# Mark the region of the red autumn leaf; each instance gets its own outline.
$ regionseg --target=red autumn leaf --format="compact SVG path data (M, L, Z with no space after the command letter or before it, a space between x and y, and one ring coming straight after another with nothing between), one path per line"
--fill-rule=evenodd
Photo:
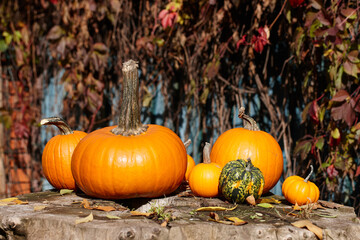
M312 121L316 124L320 123L319 122L319 116L318 118L320 107L318 105L316 100L314 100L310 106L309 111L309 115Z
M348 126L352 126L352 125L356 118L356 116L355 112L353 108L349 102L344 102L343 104L337 107L333 107L331 110L331 116L335 121L340 120L342 120L346 122Z
M177 14L178 15L176 12L172 12L168 10L165 9L161 11L158 16L161 22L161 24L164 29L168 27L172 27L174 24L177 18Z
M238 42L236 44L236 49L239 49L240 45L248 45L247 41L246 40L246 36L248 35L243 35L239 41L238 39Z
M269 29L266 25L265 27L260 27L258 30L259 35L258 36L254 35L252 37L251 44L252 44L255 51L259 53L262 53L263 50L265 45L269 44L269 40L268 42L269 36L270 34Z
M305 0L289 0L290 4L293 8L296 8L300 6L304 1Z
M339 90L331 100L333 101L340 102L344 101L345 100L349 97L349 93L345 90Z
M356 172L355 177L358 177L360 174L360 166L357 166L357 168Z
M338 177L338 172L335 168L333 164L331 165L327 168L327 173L330 179L332 179L336 177L337 175Z

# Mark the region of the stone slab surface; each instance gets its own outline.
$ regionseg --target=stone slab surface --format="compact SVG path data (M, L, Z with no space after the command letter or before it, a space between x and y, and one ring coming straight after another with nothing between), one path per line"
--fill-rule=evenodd
M360 222L354 212L353 208L342 206L332 209L328 208L309 211L293 211L290 205L285 203L272 204L276 207L270 209L244 204L238 205L235 210L227 211L217 211L218 217L222 220L226 217L237 217L248 222L247 224L239 226L224 224L211 221L209 215L211 211L195 212L194 210L200 207L215 206L230 208L234 205L217 198L209 199L179 195L155 199L136 199L116 201L93 199L81 194L73 193L61 195L57 190L18 196L19 200L26 204L0 205L0 239L58 240L76 239L169 239L173 240L182 239L219 239L223 240L232 239L300 239L318 239L315 234L305 228L298 228L291 225L291 223L302 219L307 219L317 226L323 229L323 239L360 239ZM175 218L165 226L161 226L162 220L155 217L137 216L132 215L130 211L148 212L155 208L162 208L165 213ZM109 212L84 208L83 204L84 198L88 201L91 207L102 206L111 206L118 210ZM76 224L76 220L87 217L92 212L93 220L89 222ZM266 197L279 198L278 196L273 195ZM108 215L119 217L109 219Z

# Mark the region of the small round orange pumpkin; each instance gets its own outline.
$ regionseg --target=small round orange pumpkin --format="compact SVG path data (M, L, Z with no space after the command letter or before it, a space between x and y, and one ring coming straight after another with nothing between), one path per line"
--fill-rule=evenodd
M70 189L74 190L76 188L74 179L72 174L71 167L71 158L74 150L77 145L81 139L87 135L87 133L80 131L73 131L69 126L62 118L58 117L53 117L47 118L41 120L40 125L54 125L60 130L61 134L53 137L46 144L42 154L42 166L43 172L46 178L53 187L57 189Z
M210 144L206 142L203 152L203 162L196 165L192 170L190 174L189 181L190 188L196 196L207 197L216 197L219 192L218 188L219 184L219 180L222 168L216 163L211 163L210 158Z
M139 85L138 70L138 64L132 60L123 63L123 93L118 126L105 127L88 134L77 146L72 157L72 172L79 188L85 193L90 196L107 199L122 199L142 197L151 198L169 194L179 187L185 176L187 157L185 146L179 137L171 130L165 127L151 124L143 125L140 120L140 112L138 96Z
M298 176L291 176L285 179L282 186L282 192L284 196L287 201L293 204L298 204L299 206L310 203L314 203L318 201L319 197L320 194L319 189L313 182L308 181L313 172L313 166L311 165L310 164L311 170L308 176L304 179L302 177Z
M239 111L239 118L243 118L244 128L237 128L231 129L223 133L216 141L213 146L210 157L212 162L216 163L223 167L230 161L237 159L251 159L254 166L260 169L264 176L265 184L263 193L266 193L275 186L280 178L283 171L283 156L282 151L277 141L269 134L263 131L260 131L254 119L244 114L244 109L242 106Z
M185 175L185 180L188 181L189 181L189 177L192 170L195 166L196 165L194 160L188 153L187 155L187 167ZM188 139L184 144L186 148L191 144L191 139Z

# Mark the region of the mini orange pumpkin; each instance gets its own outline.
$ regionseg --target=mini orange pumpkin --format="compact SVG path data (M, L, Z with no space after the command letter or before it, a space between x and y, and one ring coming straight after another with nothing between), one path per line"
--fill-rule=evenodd
M196 165L194 160L188 153L187 155L187 167L185 175L185 180L188 181L189 179L190 174L192 170L195 166ZM186 148L191 144L191 139L188 139L184 144Z
M80 131L73 131L69 126L62 118L58 117L53 117L47 118L41 120L40 125L53 125L57 127L60 131L62 135L55 136L48 141L43 151L42 158L42 167L44 175L51 185L57 189L70 189L74 190L76 188L74 179L72 174L71 167L71 158L74 150L77 145L81 139L87 135L87 133Z
M298 176L291 176L285 179L282 186L282 192L284 196L287 201L293 204L298 204L299 206L310 203L314 203L318 201L319 197L320 194L319 189L313 182L308 181L313 172L313 166L311 165L310 164L311 170L308 176L304 179L302 177Z
M207 197L216 197L219 192L218 188L219 184L219 180L222 168L216 163L211 163L210 158L210 144L205 142L205 146L203 152L203 162L196 165L192 170L190 174L189 181L190 188L196 196Z
M267 193L270 189L274 187L280 178L283 171L283 156L281 148L275 139L269 134L263 131L260 131L254 119L244 114L244 109L242 106L239 111L239 118L243 118L244 128L233 128L223 133L216 141L213 146L210 157L212 162L216 163L224 167L224 165L230 161L237 159L251 159L254 166L260 169L264 176L265 184L263 193Z
M138 94L139 81L138 76L138 64L132 60L123 63L123 92L118 125L100 129L88 134L77 146L72 157L72 172L79 188L89 196L108 199L121 199L141 197L157 197L169 194L179 187L185 176L187 157L185 146L179 137L171 130L165 127L151 124L143 125L140 120L140 112Z

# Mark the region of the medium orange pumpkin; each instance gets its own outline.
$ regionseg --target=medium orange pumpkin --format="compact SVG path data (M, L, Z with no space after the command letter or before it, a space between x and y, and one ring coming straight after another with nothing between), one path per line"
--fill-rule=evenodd
M62 135L57 135L51 138L46 144L42 154L42 167L44 175L49 182L54 188L59 189L70 189L74 190L76 188L74 179L72 174L71 167L71 158L74 150L77 145L81 139L87 135L87 133L80 131L73 131L69 126L62 118L58 117L53 117L47 118L41 120L40 125L53 125L57 127L60 131Z
M188 153L187 155L187 167L185 175L185 180L188 181L189 179L190 174L192 170L195 166L196 165L194 160ZM191 144L191 139L188 139L184 144L186 148Z
M308 181L313 172L313 167L314 166L310 165L311 170L309 174L305 179L299 176L294 175L289 177L284 180L282 187L282 192L284 196L287 201L293 204L298 204L299 206L310 203L314 203L318 201L320 193L319 188L312 182Z
M218 188L219 184L219 180L222 168L216 163L211 163L210 158L210 144L206 143L204 147L203 154L203 162L196 165L192 170L190 174L189 181L189 186L192 191L196 196L207 197L216 197L219 192Z
M124 77L122 101L118 125L100 129L88 134L78 145L74 152L72 160L72 172L79 188L89 196L107 199L121 199L141 197L156 197L169 194L178 188L185 176L187 157L185 146L179 137L171 130L165 127L151 124L143 125L140 120L140 110L138 102L138 66L135 61L129 60L123 64L123 73Z
M265 182L264 191L262 192L266 193L275 186L280 178L283 171L283 155L280 147L276 140L269 134L263 131L260 131L254 119L244 114L244 110L243 106L239 111L239 117L243 119L244 124L244 128L237 128L231 129L223 133L216 141L213 146L210 157L212 162L219 164L223 167L227 162L238 159L251 159L254 166L260 169L264 176Z

